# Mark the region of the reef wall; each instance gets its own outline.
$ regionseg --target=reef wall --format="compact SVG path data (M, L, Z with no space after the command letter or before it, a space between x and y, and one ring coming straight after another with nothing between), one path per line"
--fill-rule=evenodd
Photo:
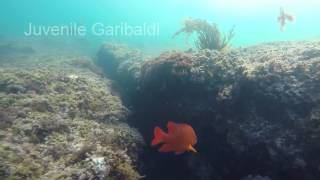
M320 158L316 155L320 150L320 49L320 41L311 42L288 42L270 43L244 48L238 48L225 51L204 50L196 52L165 52L154 58L145 58L131 54L127 60L121 60L113 72L121 88L124 100L133 112L131 118L149 143L153 135L153 129L156 125L165 126L168 120L189 123L194 127L198 136L198 142L195 148L200 152L196 155L186 153L181 156L159 153L154 149L149 149L145 152L147 167L147 179L273 179L277 180L288 179L307 179L314 180L320 178ZM119 52L112 49L106 50L116 58ZM99 56L96 61L102 63L108 59Z

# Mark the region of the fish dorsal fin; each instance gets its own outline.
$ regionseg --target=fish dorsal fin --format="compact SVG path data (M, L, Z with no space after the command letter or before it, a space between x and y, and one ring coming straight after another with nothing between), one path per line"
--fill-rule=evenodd
M171 121L168 121L167 125L168 131L169 134L174 133L176 131L178 124L175 123Z

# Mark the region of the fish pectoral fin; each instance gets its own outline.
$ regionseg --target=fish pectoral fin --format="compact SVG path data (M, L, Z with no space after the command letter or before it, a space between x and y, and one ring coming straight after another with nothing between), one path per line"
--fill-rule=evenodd
M195 149L194 148L191 144L188 146L188 150L192 152L197 153L197 150Z
M164 146L163 144L159 150L161 152L169 152L173 151L173 147L172 149L171 145L167 144L164 144Z

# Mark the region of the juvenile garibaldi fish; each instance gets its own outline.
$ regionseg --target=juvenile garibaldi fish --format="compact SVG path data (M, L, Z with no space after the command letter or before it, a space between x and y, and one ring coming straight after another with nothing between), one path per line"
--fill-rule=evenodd
M284 29L284 27L287 21L294 22L295 20L295 19L294 15L288 13L283 10L283 8L280 8L280 13L278 17L278 21L280 25L280 30L283 31Z
M151 145L154 146L159 144L163 144L162 145L159 150L161 152L175 152L175 154L180 154L186 151L197 152L193 147L196 143L197 142L197 138L194 130L190 125L182 123L183 124L175 123L171 121L170 120L167 124L168 133L165 133L161 128L157 127L155 127L154 132L154 138L152 141Z

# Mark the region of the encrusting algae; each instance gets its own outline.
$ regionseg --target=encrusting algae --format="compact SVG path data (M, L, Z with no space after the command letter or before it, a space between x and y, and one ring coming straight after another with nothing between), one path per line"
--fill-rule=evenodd
M28 68L22 69L8 66L0 68L0 159L0 179L9 180L20 179L116 179L120 176L126 179L139 179L140 176L135 166L138 156L138 151L144 144L140 134L125 123L128 111L122 104L118 96L113 95L110 86L110 82L94 72L92 67L74 66L75 61L69 63L69 57L65 57L65 62L53 62L39 66L31 64ZM118 164L125 164L125 169Z

